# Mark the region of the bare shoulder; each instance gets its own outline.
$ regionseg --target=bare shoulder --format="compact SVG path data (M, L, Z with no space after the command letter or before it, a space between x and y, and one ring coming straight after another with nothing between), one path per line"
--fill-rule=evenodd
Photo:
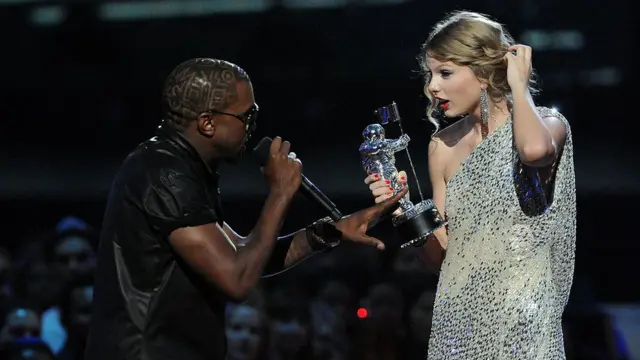
M429 161L436 160L443 157L450 149L440 137L434 135L431 139L428 146L428 157Z
M463 118L435 133L433 136L434 139L437 139L448 147L451 148L455 147L472 129L468 118Z
M434 136L429 143L428 148L428 160L430 172L434 175L435 172L444 174L444 170L452 152L452 148L444 141L438 136Z
M439 131L433 135L429 147L429 160L433 159L446 160L457 146L461 144L462 140L469 132L471 130L470 125L466 118L460 120L453 124Z

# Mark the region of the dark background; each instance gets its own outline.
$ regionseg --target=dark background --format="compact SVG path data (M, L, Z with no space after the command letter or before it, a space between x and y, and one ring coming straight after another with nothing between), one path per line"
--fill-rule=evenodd
M637 93L637 66L632 51L636 43L630 2L622 0L564 1L541 0L436 2L432 1L219 1L141 9L141 5L152 6L155 2L52 1L0 3L0 31L2 43L2 127L0 131L0 206L5 212L0 221L4 231L3 240L10 248L25 238L50 228L64 215L74 214L99 227L110 182L124 156L137 144L151 136L160 120L159 103L162 82L175 65L190 57L214 57L236 62L250 74L261 111L257 138L279 135L292 142L293 149L304 162L304 173L346 213L371 204L357 150L364 127L371 122L373 109L397 101L406 131L412 136L411 150L423 193L430 197L425 149L433 127L423 119L426 102L422 93L423 82L416 57L432 26L450 10L465 9L487 13L505 24L517 41L533 46L533 61L543 90L536 100L539 105L557 107L570 121L574 137L578 200L578 232L576 273L599 303L632 303L640 300L637 278L640 249L636 228L640 194L633 99ZM231 225L244 234L251 229L266 193L257 167L248 160L239 165L221 168L224 205ZM284 227L292 231L323 215L301 198ZM419 199L415 180L410 176L413 200ZM398 167L408 169L406 160L400 157Z

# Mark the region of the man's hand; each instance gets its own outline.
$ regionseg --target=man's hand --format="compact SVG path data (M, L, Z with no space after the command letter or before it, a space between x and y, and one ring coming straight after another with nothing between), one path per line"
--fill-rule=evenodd
M290 199L297 191L301 183L301 178L302 164L300 160L291 155L289 151L291 146L288 141L284 141L279 137L275 137L270 146L269 157L263 169L263 173L269 185L270 193L278 195L282 195Z
M346 217L335 223L336 228L342 232L343 239L376 247L380 250L384 250L385 247L382 241L376 238L368 236L366 233L372 223L376 221L381 217L393 210L398 201L404 197L408 191L408 187L406 186L392 197L369 208L361 210Z

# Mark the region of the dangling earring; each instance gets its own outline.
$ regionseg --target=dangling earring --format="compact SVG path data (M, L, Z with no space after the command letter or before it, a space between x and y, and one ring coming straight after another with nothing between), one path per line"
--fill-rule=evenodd
M484 125L488 124L489 116L489 106L486 89L482 89L480 97L481 115L481 120Z
M481 133L484 140L488 135L489 106L487 94L486 89L482 89L481 92L480 99L481 121Z

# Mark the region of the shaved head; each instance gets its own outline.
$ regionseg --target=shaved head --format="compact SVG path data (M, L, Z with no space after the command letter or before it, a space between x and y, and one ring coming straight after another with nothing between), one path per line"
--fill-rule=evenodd
M237 83L241 81L250 81L246 72L235 64L222 60L207 58L194 58L186 61L178 65L167 78L163 90L162 103L165 120L178 131L184 130L190 121L195 120L203 112L211 110L223 111L238 100Z

